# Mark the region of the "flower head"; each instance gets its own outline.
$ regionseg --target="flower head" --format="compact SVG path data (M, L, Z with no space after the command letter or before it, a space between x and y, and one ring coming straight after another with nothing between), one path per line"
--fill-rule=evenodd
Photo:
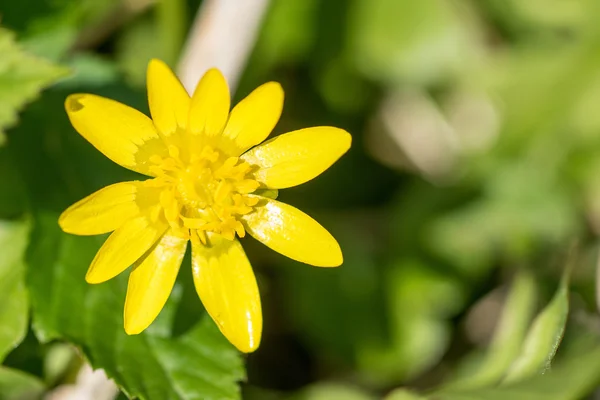
M93 235L112 232L93 260L85 279L90 283L100 283L111 279L132 265L125 304L124 323L127 334L137 334L147 328L160 312L170 294L189 240L192 248L192 268L195 287L207 311L225 336L241 351L250 352L259 346L262 328L262 316L257 284L249 262L237 238L249 234L272 249L292 259L316 266L331 267L342 264L342 253L335 239L312 218L293 207L275 200L277 190L302 184L323 172L350 148L351 136L343 130L331 127L315 127L283 134L262 144L279 120L283 103L283 92L279 84L272 82L260 86L230 111L230 96L226 81L218 70L212 68L202 77L191 99L169 68L161 61L153 60L149 64L147 78L149 103L152 119L122 103L90 94L73 94L66 99L65 106L71 123L78 132L107 157L124 167L148 176L147 180L116 183L98 191L69 207L60 217L59 224L65 232L81 235Z

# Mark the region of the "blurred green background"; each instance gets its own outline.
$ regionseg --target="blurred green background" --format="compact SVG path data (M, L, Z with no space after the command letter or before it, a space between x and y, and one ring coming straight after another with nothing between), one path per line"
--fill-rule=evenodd
M280 192L280 199L313 215L340 241L346 262L338 269L314 269L282 257L248 238L242 241L259 281L264 311L264 335L259 351L243 357L224 341L206 317L190 283L189 262L184 261L176 290L157 322L143 335L127 338L122 330L122 310L126 277L98 286L86 285L82 276L103 239L70 237L59 232L56 216L73 202L106 185L131 178L131 173L109 162L72 129L62 106L68 93L89 92L115 99L146 112L145 71L149 59L158 56L175 68L201 0L21 0L0 2L0 357L0 399L34 399L75 381L84 359L105 370L121 387L121 395L150 399L304 399L308 400L419 399L576 399L593 396L600 381L600 323L596 303L597 237L600 225L600 2L591 0L270 0L233 97L238 101L266 80L280 81L287 95L283 114L274 134L314 125L334 125L348 130L354 136L351 151L320 177L307 184ZM549 367L564 330L565 335L550 373Z

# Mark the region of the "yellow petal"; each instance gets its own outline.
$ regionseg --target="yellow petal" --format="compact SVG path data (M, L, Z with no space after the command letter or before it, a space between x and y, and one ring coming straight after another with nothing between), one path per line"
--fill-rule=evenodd
M291 206L272 199L261 198L254 211L241 217L246 231L256 239L272 249L292 259L316 266L325 267L333 267L341 265L343 261L341 250L337 242L330 233L311 217Z
M185 129L187 125L190 106L190 98L180 82L167 65L163 62L153 58L148 65L147 76L148 99L150 111L155 125L159 132L166 136L173 134L178 128Z
M157 132L151 119L135 109L109 99L89 94L72 94L65 100L65 106L69 119L76 130L102 153L115 162L131 170L152 176L149 169L149 158L155 154L162 155L167 154L167 149Z
M141 211L136 202L136 195L140 186L139 182L123 182L108 186L94 193L74 204L62 213L59 219L59 224L64 232L80 235L95 235L110 232L118 228L126 222L136 216Z
M189 128L192 134L203 134L207 136L217 136L221 134L226 123L228 117L230 106L230 95L228 86L226 80L218 69L212 68L206 72L199 82L192 97L189 118Z
M250 164L260 166L254 178L273 189L283 189L304 183L314 178L327 169L349 149L351 144L351 137L349 133L341 129L332 127L315 127L299 130L278 136L261 145L254 148L244 154L241 158Z
M260 143L268 137L280 118L283 106L284 97L284 93L281 85L275 82L269 82L257 88L238 104L233 109L226 127L223 133L224 136L233 140L237 148L237 155L241 154L251 147Z
M226 338L242 352L252 352L257 348L260 342L262 330L262 317L259 293L253 271L240 243L236 240L231 241L223 238L219 235L209 234L208 245L192 242L192 258L194 283L197 291L207 311Z
M124 312L124 321L126 334L138 334L147 328L160 313L170 294L176 279L186 248L188 240L174 235L169 229L150 252L143 258L137 261L130 274Z
M89 283L101 283L114 277L130 266L144 255L167 229L166 224L158 223L152 223L149 217L142 215L129 221L112 233L97 253L86 275L86 281Z

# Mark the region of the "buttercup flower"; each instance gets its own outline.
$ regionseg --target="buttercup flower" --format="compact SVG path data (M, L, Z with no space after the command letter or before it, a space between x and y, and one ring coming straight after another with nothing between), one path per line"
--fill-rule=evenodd
M124 308L124 327L128 334L138 334L150 325L163 307L173 287L188 241L191 241L193 278L197 292L207 311L225 336L242 352L251 352L259 346L262 329L262 318L259 294L252 268L236 236L243 237L247 233L270 248L292 259L316 266L331 267L340 265L343 261L340 247L331 234L309 216L291 206L275 200L277 190L302 184L322 173L350 148L351 138L346 131L331 127L314 127L283 134L262 144L279 120L283 103L283 90L279 84L270 82L260 86L230 111L230 96L226 81L218 70L210 69L199 82L191 99L169 68L160 60L152 60L148 66L147 83L151 119L136 110L115 101L90 94L72 94L65 100L67 115L75 129L108 158L124 167L150 177L146 180L117 183L104 188L69 207L60 217L59 224L65 232L81 235L96 235L114 231L99 250L86 275L87 282L97 284L111 279L132 265Z

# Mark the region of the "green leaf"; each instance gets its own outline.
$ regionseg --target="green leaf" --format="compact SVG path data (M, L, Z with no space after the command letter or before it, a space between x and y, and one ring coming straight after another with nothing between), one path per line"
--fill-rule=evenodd
M533 276L528 271L521 271L514 280L491 344L483 360L472 373L448 385L449 388L471 389L489 386L498 383L519 353L532 315L536 297L536 288Z
M568 269L565 274L556 293L551 301L535 319L524 343L521 355L514 362L503 381L504 384L519 381L539 373L542 374L547 371L563 337L569 309L568 277L571 270Z
M433 400L507 400L575 400L580 399L594 390L600 381L600 346L595 338L596 343L592 345L588 343L579 343L578 350L572 352L559 364L548 373L543 375L538 375L520 382L494 388L467 390L446 390L437 392L429 397Z
M26 221L0 221L0 338L0 361L15 347L23 340L27 331L28 321L28 311L29 307L27 295L24 283L24 255L27 244L29 225Z
M79 53L72 56L68 64L74 73L67 78L62 80L58 85L61 89L76 90L81 90L81 86L92 87L105 87L114 83L118 80L120 72L114 63L94 53Z
M0 400L30 400L39 399L45 388L44 383L34 376L28 374L19 370L9 368L0 366Z
M127 281L126 274L101 285L87 285L84 280L85 273L100 244L99 238L67 236L58 229L56 214L42 214L37 220L29 253L29 264L28 283L33 307L34 329L39 339L46 342L53 339L66 339L81 347L94 367L104 369L129 397L152 400L223 399L238 399L240 395L237 382L245 377L242 362L238 353L220 333L210 318L205 315L201 321L179 336L172 334L173 321L182 291L179 285L173 292L170 300L157 321L146 331L139 335L128 336L124 333L122 312Z
M14 36L10 31L0 28L0 73L0 145L4 140L4 130L17 123L17 112L28 102L34 99L43 88L62 76L66 75L67 70L42 59L23 52L15 42Z

